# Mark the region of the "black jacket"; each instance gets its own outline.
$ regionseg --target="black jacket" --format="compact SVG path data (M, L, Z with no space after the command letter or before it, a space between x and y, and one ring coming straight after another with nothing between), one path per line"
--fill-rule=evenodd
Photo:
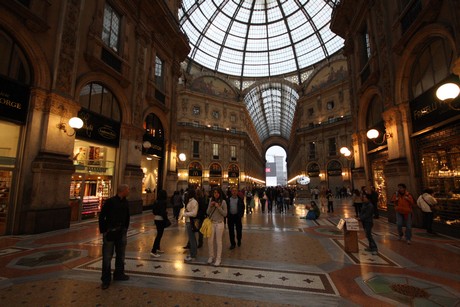
M244 216L245 208L243 199L237 196L238 201L237 206L237 214L240 218ZM233 197L229 197L227 201L226 199L227 207L228 216L231 215L230 210L230 206L231 198Z
M118 228L120 227L126 230L129 228L130 221L129 206L128 202L125 198L121 199L117 194L105 201L101 209L99 216L99 229L101 233L106 233L108 230Z

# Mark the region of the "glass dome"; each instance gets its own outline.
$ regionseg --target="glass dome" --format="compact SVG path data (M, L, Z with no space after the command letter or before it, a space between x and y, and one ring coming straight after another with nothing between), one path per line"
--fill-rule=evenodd
M183 0L179 15L181 28L190 40L191 50L189 58L193 61L209 69L229 75L243 77L261 77L278 76L300 71L326 58L343 47L343 39L330 31L330 23L332 10L338 0L221 0Z

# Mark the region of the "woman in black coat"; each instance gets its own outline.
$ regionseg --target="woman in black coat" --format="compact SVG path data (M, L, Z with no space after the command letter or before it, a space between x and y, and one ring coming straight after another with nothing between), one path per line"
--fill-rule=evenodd
M165 190L160 190L158 193L158 199L154 202L152 211L154 215L154 221L156 226L157 232L154 242L153 246L150 253L152 257L160 257L160 254L164 252L160 248L160 244L163 234L165 227L165 221L168 219L167 214L167 194Z

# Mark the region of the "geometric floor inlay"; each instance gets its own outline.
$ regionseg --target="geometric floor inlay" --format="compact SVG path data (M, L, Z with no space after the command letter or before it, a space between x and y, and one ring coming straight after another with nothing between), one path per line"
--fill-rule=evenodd
M373 265L382 266L401 267L397 263L384 255L380 252L376 255L372 255L372 253L364 250L367 246L362 242L358 240L358 253L345 252L352 260L356 264L366 264ZM332 239L339 247L345 251L344 240L338 239Z
M41 267L50 266L64 263L73 260L82 256L82 254L87 254L87 252L80 250L67 249L65 250L53 250L38 252L19 258L13 263L8 265L10 267L20 268L23 269Z
M6 249L1 249L0 252L0 257L3 256L12 254L21 252L26 250L28 249L14 248L4 248Z
M459 306L460 302L460 297L456 294L449 291L443 286L423 280L406 276L399 276L382 274L378 274L364 281L365 284L376 294L391 300L395 300L405 305L417 307L418 306Z
M186 279L206 282L250 286L300 292L307 292L334 295L338 295L337 291L333 285L328 275L323 273L314 273L249 267L224 265L217 267L212 266L202 263L190 263L186 264L182 261L150 259L142 259L125 257L125 271L132 275L152 276L179 279ZM76 268L80 270L95 270L100 271L102 265L101 258Z

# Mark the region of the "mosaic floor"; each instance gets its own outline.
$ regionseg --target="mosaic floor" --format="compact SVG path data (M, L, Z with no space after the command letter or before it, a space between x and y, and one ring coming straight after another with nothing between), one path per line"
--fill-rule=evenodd
M413 244L409 245L397 240L396 227L383 217L375 221L373 231L379 250L377 256L365 251L367 241L362 230L358 231L358 252L347 252L343 232L336 227L339 220L352 215L350 200L335 200L335 213L322 215L316 222L299 218L306 214L303 204L298 204L285 213L262 214L258 207L253 214L244 216L242 246L229 251L228 230L224 235L224 247L221 267L207 265L207 244L200 248L197 259L191 263L184 263L186 235L183 223L174 224L166 230L160 248L166 252L159 258L152 258L149 254L156 232L150 212L132 217L126 256L126 273L131 277L129 281L114 281L107 290L100 289L101 251L101 240L95 219L75 224L68 229L33 235L0 237L0 306L371 306L460 306L460 240L440 235L427 235L423 229L414 229Z

